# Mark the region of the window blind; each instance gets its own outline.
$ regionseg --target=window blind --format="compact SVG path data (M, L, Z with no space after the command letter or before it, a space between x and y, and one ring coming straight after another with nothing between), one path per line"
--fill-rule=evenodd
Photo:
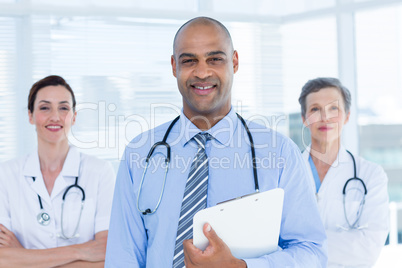
M17 130L16 103L16 93L15 89L16 71L16 22L14 18L0 17L0 161L7 160L16 156L17 152L17 143L16 136Z
M129 18L68 17L34 16L32 20L33 46L33 77L35 81L49 74L58 74L67 79L75 92L79 104L77 122L69 139L73 144L89 153L108 159L118 159L127 143L134 137L142 132L174 118L181 110L182 102L170 64L173 38L176 31L184 21L137 20ZM279 26L250 23L238 23L224 22L231 31L235 46L240 55L240 71L235 76L233 91L233 101L235 108L247 118L256 115L267 116L273 113L280 113L283 109L283 97L281 89L281 56Z

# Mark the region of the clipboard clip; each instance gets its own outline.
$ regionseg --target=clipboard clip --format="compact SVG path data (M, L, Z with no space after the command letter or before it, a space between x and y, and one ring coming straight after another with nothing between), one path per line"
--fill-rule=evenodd
M226 200L227 201L223 201L216 204L219 205L225 203L226 203L237 200L247 197L258 194L259 192L260 191L256 191L256 192L248 194L238 197ZM256 202L258 200L257 198Z

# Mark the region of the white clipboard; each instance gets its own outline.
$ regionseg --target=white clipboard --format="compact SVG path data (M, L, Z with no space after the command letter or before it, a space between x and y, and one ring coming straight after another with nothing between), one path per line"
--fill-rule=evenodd
M224 202L212 207L207 208L196 213L193 219L193 244L201 250L205 250L209 243L203 232L203 225L208 222L218 235L228 246L233 256L240 259L247 258L254 258L274 252L278 249L278 244L282 213L284 194L283 189L277 188L268 191L248 195Z

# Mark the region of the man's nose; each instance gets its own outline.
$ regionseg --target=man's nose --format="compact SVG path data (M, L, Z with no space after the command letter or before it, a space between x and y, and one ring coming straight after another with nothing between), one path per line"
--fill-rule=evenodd
M212 73L210 68L206 62L199 62L195 68L194 71L194 76L195 76L201 79L204 79L210 76L211 76Z

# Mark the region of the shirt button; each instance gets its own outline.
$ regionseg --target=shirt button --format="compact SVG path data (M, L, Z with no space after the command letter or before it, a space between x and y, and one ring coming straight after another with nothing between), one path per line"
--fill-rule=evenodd
M53 235L55 234L51 233L49 234L50 238L53 238L55 236Z

